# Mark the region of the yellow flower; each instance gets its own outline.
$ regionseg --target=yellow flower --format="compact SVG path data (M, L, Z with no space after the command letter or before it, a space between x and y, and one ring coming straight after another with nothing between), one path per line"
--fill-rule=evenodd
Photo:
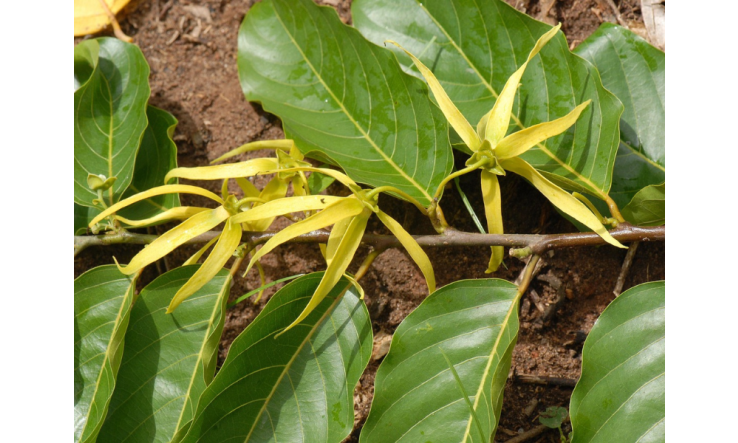
M440 108L451 125L473 153L465 168L447 177L439 187L436 197L440 197L444 186L450 179L477 169L481 169L481 184L489 233L500 234L504 233L502 224L500 189L497 177L511 171L522 176L532 184L558 208L598 234L607 242L618 247L625 247L610 235L599 219L580 201L544 177L526 161L517 157L541 142L565 131L575 123L584 109L590 104L589 100L575 107L568 115L552 121L538 124L506 136L511 116L516 91L527 65L559 30L560 24L540 37L524 64L510 76L492 109L480 120L475 130L452 102L434 75L423 63L410 53L406 51L427 82ZM491 258L486 272L495 272L502 261L504 250L502 246L493 246ZM392 44L403 48L395 42L388 40Z

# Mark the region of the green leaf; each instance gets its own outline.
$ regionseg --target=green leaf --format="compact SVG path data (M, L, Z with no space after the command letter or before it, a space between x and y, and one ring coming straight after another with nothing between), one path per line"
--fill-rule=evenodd
M623 293L607 307L595 324L585 342L582 355L582 374L572 394L570 412L573 431L573 443L596 442L665 442L665 282L661 281L639 285Z
M335 181L335 178L322 174L318 172L312 172L307 180L311 196L312 195L316 195L323 191ZM329 165L320 165L319 168L327 168Z
M217 276L189 298L173 314L165 314L166 308L176 292L198 269L199 265L175 269L162 275L143 289L132 311L125 342L125 349L117 383L106 420L100 434L100 441L109 442L135 441L170 442L178 431L187 432L200 396L214 376L217 353L225 316L224 306L228 297L231 280L226 270L222 270Z
M475 124L492 108L507 79L524 61L537 39L552 28L517 11L501 0L491 0L481 3L474 0L433 0L420 2L415 0L357 0L352 3L353 24L369 39L379 44L388 39L396 41L419 58L435 75L452 100L468 120ZM603 88L597 70L590 64L570 52L564 34L557 34L528 65L517 94L510 131L515 131L565 116L574 108L589 99L593 100L573 128L536 146L520 156L539 170L559 175L603 199L610 189L612 170L618 143L618 121L623 107L614 95ZM417 76L409 56L391 47L405 70Z
M274 335L286 328L304 309L321 280L322 272L302 277L284 287L273 296L259 315L233 343L222 368L201 397L195 419L183 442L207 441L218 442L230 441L255 442L297 441L326 443L343 441L353 427L353 390L370 358L372 347L372 329L367 309L347 280L343 279L313 312L302 322L275 339ZM348 287L348 291L341 298L341 292Z
M419 80L403 73L390 52L366 41L356 30L341 23L334 8L317 6L310 0L267 0L252 6L239 31L238 67L241 85L248 99L261 102L265 109L281 117L288 138L293 138L303 153L314 151L338 164L356 181L375 186L390 185L402 190L425 205L431 204L433 194L443 178L452 170L452 155L448 138L446 121L439 109L430 101L426 86Z
M101 212L99 209L91 207L83 206L74 203L74 225L75 235L83 235L87 233L89 223Z
M619 26L605 22L600 28L577 47L575 53L592 62L599 70L604 86L621 100L625 108L620 124L620 141L610 194L619 206L625 206L639 190L648 185L659 184L665 182L665 54L632 32Z
M74 281L74 310L75 344L74 349L75 371L74 377L75 417L75 442L94 442L102 426L115 385L123 350L124 337L129 320L131 307L135 297L135 278L121 274L113 264L95 268L83 274Z
M173 132L178 122L176 118L168 112L149 105L147 111L148 125L143 136L135 164L133 179L129 187L124 193L122 199L138 193L164 184L164 178L169 171L177 167L177 148L172 139ZM180 205L179 194L171 193L150 198L130 206L120 211L119 215L131 220L140 220L152 217L167 210ZM170 184L177 184L176 180Z
M568 415L566 408L560 407L548 407L539 417L539 422L545 426L553 429L560 428L563 423L566 419Z
M362 443L385 442L491 442L498 424L503 392L511 362L511 355L518 333L517 300L517 287L511 283L497 279L480 279L455 282L433 293L403 321L394 334L389 352L376 373L374 398L369 416L362 430L360 439ZM448 362L453 366L463 386L461 390ZM474 409L470 410L463 393L467 392ZM485 433L481 437L479 428Z
M631 201L622 211L623 217L628 221L634 224L642 226L657 226L665 224L665 183L660 185L653 185L645 187L636 194Z
M75 86L79 85L74 94L74 178L75 184L74 189L75 203L85 206L94 206L92 202L98 195L87 187L87 174L104 175L108 178L118 177L111 189L105 193L106 203L110 204L118 201L132 179L135 159L143 133L147 125L146 106L150 92L148 82L149 68L139 47L114 38L101 38L81 42L75 48ZM96 45L99 49L99 57L93 57Z

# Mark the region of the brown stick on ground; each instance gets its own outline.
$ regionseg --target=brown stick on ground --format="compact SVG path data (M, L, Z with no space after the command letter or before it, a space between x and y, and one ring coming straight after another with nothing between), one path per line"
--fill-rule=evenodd
M521 434L506 441L505 443L522 443L545 432L549 428L544 425L539 425L527 431L526 431Z
M632 262L639 244L640 243L636 241L631 244L626 255L619 275L613 292L616 297L619 296L623 288L626 279L632 264Z

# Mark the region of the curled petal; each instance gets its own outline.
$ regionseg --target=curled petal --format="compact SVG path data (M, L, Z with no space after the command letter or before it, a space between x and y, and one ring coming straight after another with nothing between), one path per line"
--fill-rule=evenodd
M249 177L259 174L263 174L268 170L274 169L278 167L278 163L276 158L258 158L242 162L230 164L189 168L176 168L169 171L165 178L165 182L174 177L196 180L212 180L225 179L239 177Z
M531 183L554 205L562 211L586 226L599 235L607 242L616 247L625 248L622 244L612 237L596 216L580 201L575 198L570 194L554 184L544 177L529 164L520 158L512 158L501 161L502 166L506 169L522 176Z
M339 281L345 272L361 242L368 219L371 214L371 210L365 208L359 216L353 218L336 250L335 254L331 262L328 266L319 284L307 305L295 321L277 335L282 334L296 325L306 318L320 303Z
M132 258L131 262L125 267L118 266L120 272L126 275L133 274L147 265L157 260L166 255L182 244L213 228L225 220L230 216L223 206L196 214L174 228L168 231L159 237Z
M284 198L287 192L288 186L287 182L284 181L275 176L264 188L261 192L259 197L263 200L269 202L279 200ZM286 213L278 214L260 219L256 219L248 224L249 229L255 231L263 231L269 228L275 219L277 215L282 215ZM254 203L253 207L259 207L260 203Z
M186 193L200 195L211 199L222 205L224 202L219 196L209 191L199 187L188 185L166 185L157 187L141 192L123 200L111 206L97 216L90 222L89 227L93 226L103 219L132 204L146 199L152 197L165 194L176 193Z
M284 173L289 172L307 171L314 172L318 172L325 175L333 178L351 189L359 189L358 184L350 178L341 172L330 169L325 168L303 167L296 167L292 168L288 168L279 170L266 171L265 174L270 174L282 172Z
M286 151L291 150L294 146L294 141L287 139L283 139L279 140L265 140L248 143L228 152L222 156L212 161L211 164L217 163L246 152L264 149L280 149Z
M276 234L267 242L263 246L251 259L246 272L263 256L281 244L297 236L334 224L347 217L352 217L361 213L364 209L364 205L356 198L344 198L339 201L329 206L324 210L308 218L287 227Z
M144 227L173 220L184 220L198 213L209 210L209 208L180 206L172 208L147 219L139 220L131 220L117 215L114 217L130 227Z
M205 261L192 276L176 293L167 309L166 313L171 313L187 298L201 288L215 276L222 268L238 246L241 240L242 232L240 225L228 220L213 250Z
M420 269L424 276L430 293L435 291L435 278L433 269L430 261L427 255L411 235L393 218L380 210L376 214L382 222L400 242L407 251L410 256Z
M325 248L324 255L327 264L329 266L335 254L336 250L345 234L352 220L351 218L346 218L334 224L331 230L330 236Z
M317 196L287 197L271 201L233 216L232 220L237 223L250 222L274 217L294 212L309 210L319 210L326 209L331 205L339 202L349 200L345 197L315 195ZM355 198L350 200L358 201Z
M546 43L554 37L559 30L561 25L559 24L540 37L523 65L510 76L498 97L491 111L482 118L479 123L477 129L479 136L490 141L493 146L497 145L506 135L508 129L516 92L527 65Z
M504 232L501 211L501 196L498 178L495 174L483 170L481 174L481 179L482 191L487 221L488 233L493 234L503 234ZM491 246L492 253L486 273L495 272L498 268L502 261L504 256L504 247L500 246Z
M396 42L388 39L385 43L391 43L404 51L412 60L425 79L445 117L469 148L473 151L477 151L481 144L481 140L471 125L453 103L433 73L422 62Z
M494 150L499 159L502 159L519 156L537 144L551 137L558 135L562 133L575 124L580 115L586 107L590 104L591 100L588 100L573 109L568 115L552 121L541 123L511 134L501 140Z

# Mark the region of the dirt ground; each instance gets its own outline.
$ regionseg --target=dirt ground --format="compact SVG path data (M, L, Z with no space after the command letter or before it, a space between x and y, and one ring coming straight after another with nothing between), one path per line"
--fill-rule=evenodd
M199 166L246 142L283 137L279 119L245 100L239 84L236 65L237 29L253 1L142 0L120 24L142 49L151 67L151 104L172 112L179 121L175 134L179 166ZM538 278L532 284L521 305L521 329L505 394L500 427L495 441L505 441L538 425L538 414L551 406L568 406L572 388L567 386L580 376L582 342L597 317L614 297L612 293L626 252L610 247L585 247L558 251L546 257ZM376 335L391 334L403 319L428 295L422 274L402 250L386 250L361 281ZM505 229L511 233L554 233L577 232L537 191L516 176L510 174L501 181ZM550 24L560 21L573 49L604 21L616 22L616 15L606 0L506 0L514 7ZM460 279L485 278L489 249L483 247L428 249L439 287ZM317 245L294 244L281 247L263 259L268 282L290 275L321 270L324 265ZM623 289L665 277L665 245L661 243L640 245ZM242 303L228 312L219 355L221 364L232 341L255 317L280 285L269 290L259 304ZM111 263L113 254L123 263L130 259L141 247L123 246L87 249L75 258L75 277L94 266ZM432 225L408 204L385 197L380 206L414 234L433 233ZM356 391L356 427L347 441L355 442L369 410L379 358L369 364ZM464 231L477 231L455 190L448 190L441 204L450 224ZM183 263L197 248L185 246L145 271L140 281L142 287L160 274ZM643 34L639 0L613 0L623 21L635 31ZM467 174L460 183L478 213L483 214L478 174ZM254 270L245 279L238 278L230 294L233 299L261 285ZM493 277L514 280L524 263L510 257ZM322 0L336 8L345 23L350 23L350 0ZM564 378L562 386L529 384L524 375ZM550 430L528 441L535 442L556 442L559 431ZM210 204L203 198L183 195L182 204L206 206ZM361 248L349 271L354 271L369 251ZM368 229L375 233L389 233L374 219ZM217 192L220 184L213 182L196 183ZM150 231L162 233L170 226L160 226ZM263 186L268 179L260 176L255 184ZM266 152L256 152L242 158L263 156ZM457 156L457 166L463 166L463 156Z

